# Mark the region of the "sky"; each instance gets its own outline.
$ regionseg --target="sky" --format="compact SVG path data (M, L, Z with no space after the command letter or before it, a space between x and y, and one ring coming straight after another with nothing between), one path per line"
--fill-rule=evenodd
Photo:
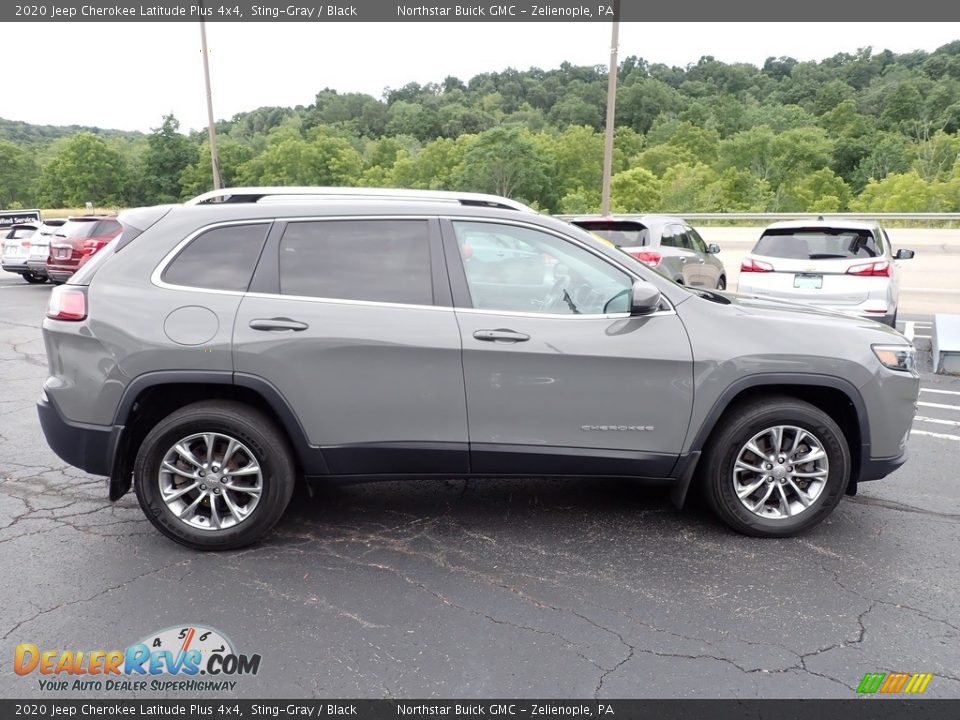
M263 106L309 105L323 87L381 97L386 88L398 88L410 82L440 82L450 74L466 80L476 74L507 69L554 68L566 60L576 65L605 65L609 62L610 23L211 23L207 25L215 118L222 119ZM40 124L63 125L73 124L145 131L160 125L164 114L173 112L185 130L206 128L206 110L198 23L110 23L23 23L0 40L0 53L5 87L0 93L0 117ZM867 46L899 53L936 48L960 38L960 26L947 23L620 23L620 58L636 55L652 63L685 66L708 54L725 62L747 62L760 66L768 56L790 56L800 60L818 60ZM19 91L7 92L11 79Z

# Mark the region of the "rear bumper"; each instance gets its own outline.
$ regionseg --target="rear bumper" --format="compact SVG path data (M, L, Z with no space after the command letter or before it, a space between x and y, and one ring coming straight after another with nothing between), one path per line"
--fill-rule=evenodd
M36 403L41 427L50 448L64 461L93 475L110 476L114 458L124 426L103 426L71 422L65 418L53 402L47 397Z
M29 271L36 275L46 277L48 276L45 260L41 259L42 260L28 260L26 264Z
M29 272L29 269L25 261L9 261L1 263L0 266L4 271L22 274Z
M858 482L868 481L881 479L892 473L903 465L908 460L908 454L905 448L903 453L895 457L883 458L866 458L861 461L860 475L857 479Z
M46 271L48 278L56 282L66 282L77 271L73 269L62 270L47 266Z

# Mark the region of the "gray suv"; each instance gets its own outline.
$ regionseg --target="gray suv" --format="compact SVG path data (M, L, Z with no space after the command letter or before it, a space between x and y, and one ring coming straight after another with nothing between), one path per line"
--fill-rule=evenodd
M871 321L784 303L683 287L575 227L501 198L451 193L370 194L259 188L223 191L190 204L136 209L120 215L123 233L53 293L43 329L50 370L37 408L48 443L62 459L92 474L108 476L111 500L133 488L148 519L166 536L198 550L236 548L258 540L279 521L300 479L353 480L406 477L617 476L670 484L677 507L696 486L725 523L750 536L783 537L814 527L860 482L881 478L903 464L919 386L913 347L896 331Z

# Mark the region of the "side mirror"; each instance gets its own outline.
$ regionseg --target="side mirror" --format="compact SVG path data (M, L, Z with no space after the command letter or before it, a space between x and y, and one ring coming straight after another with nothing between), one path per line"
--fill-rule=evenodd
M906 249L899 249L895 255L894 258L898 260L908 260L914 258L915 254L915 251Z
M707 251L711 254L715 254L720 253L721 249L719 245L715 243L712 243L707 246Z
M649 315L659 309L661 300L661 293L655 286L649 283L641 281L635 281L632 287L631 292L630 315L635 316Z

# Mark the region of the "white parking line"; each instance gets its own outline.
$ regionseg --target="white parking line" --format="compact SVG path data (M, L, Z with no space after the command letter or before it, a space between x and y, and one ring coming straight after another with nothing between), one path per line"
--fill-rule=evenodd
M948 425L948 426L960 428L960 422L951 420L945 420L936 418L932 418L921 416L916 416L914 420L921 422L926 422L938 424Z
M903 335L908 339L911 343L914 337L915 322L911 321L907 321L905 324Z
M914 338L931 339L931 335L925 335L917 334L919 335L915 335Z
M925 388L921 388L920 392L924 392L940 394L955 395L960 396L960 391L943 390L939 389Z
M956 410L960 411L960 406L954 405L922 402L918 402L919 406L936 408L943 409Z
M956 440L956 441L960 442L960 435L954 435L941 433L937 433L913 429L911 430L911 434L926 436L942 439Z
M934 288L912 287L901 287L901 290L911 292L922 292L946 294L960 294L960 290L956 289Z

